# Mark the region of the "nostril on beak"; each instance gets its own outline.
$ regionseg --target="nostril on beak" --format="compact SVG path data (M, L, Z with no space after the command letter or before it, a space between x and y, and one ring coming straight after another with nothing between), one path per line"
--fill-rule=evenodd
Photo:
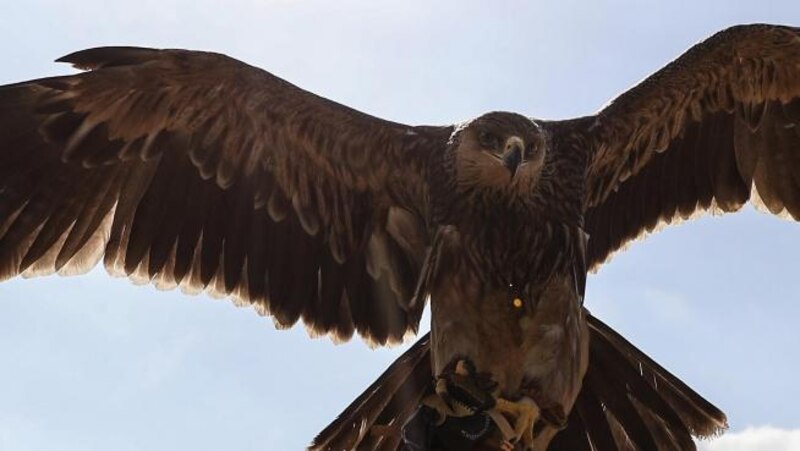
M506 142L502 159L504 166L511 172L511 176L514 176L519 166L523 161L524 144L520 138L516 137L511 137Z

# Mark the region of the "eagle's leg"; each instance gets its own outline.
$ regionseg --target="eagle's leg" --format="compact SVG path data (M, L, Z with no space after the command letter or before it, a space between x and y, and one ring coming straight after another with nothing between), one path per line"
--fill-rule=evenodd
M496 384L487 373L477 374L474 365L469 359L454 359L445 371L437 377L434 393L424 399L422 403L436 412L435 425L440 426L449 418L474 418L478 416L488 415L494 422L503 438L500 448L505 451L520 449L528 451L533 449L533 426L541 415L541 410L532 398L525 396L514 402L501 397L497 397ZM506 417L511 421L511 425Z
M435 379L434 392L423 398L417 412L403 427L402 434L404 442L409 449L488 449L484 447L475 448L476 445L485 443L487 439L494 441L492 417L488 413L494 406L495 399L493 395L495 384L484 376L475 372L474 366L468 359L454 359L448 367ZM491 449L497 449L495 444ZM506 427L511 431L511 426Z
M499 412L503 414L507 414L514 419L514 432L524 450L531 450L533 446L533 427L540 415L540 409L536 403L530 398L526 396L517 401L510 401L503 398L497 398L495 408Z

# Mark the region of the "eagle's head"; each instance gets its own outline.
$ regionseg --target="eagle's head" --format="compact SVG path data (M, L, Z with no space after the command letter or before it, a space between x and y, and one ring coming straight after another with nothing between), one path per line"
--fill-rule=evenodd
M538 180L544 165L546 150L546 137L544 131L536 122L519 114L506 112L492 112L483 115L465 124L454 135L452 142L455 147L453 153L455 182L460 189L486 191L498 191L529 192Z

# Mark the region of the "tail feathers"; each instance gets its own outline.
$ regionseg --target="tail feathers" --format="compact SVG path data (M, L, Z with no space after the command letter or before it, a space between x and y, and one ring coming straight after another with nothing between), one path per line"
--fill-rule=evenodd
M333 422L317 435L309 449L313 451L332 450L395 450L400 448L400 429L407 419L412 415L422 398L431 387L432 373L430 361L430 348L429 335L426 335L400 357L368 388L337 417Z
M692 437L710 437L727 429L726 417L721 411L601 321L589 315L590 341L590 362L581 392L569 419L571 427L574 421L583 424L584 430L572 431L568 428L557 435L550 446L550 450L592 449L598 451L635 450L696 450ZM584 441L591 444L591 448L575 447L575 434L584 435Z
M597 318L587 315L590 333L590 350L589 365L581 391L564 430L558 433L548 447L550 451L672 451L697 450L692 437L710 437L727 429L726 417L721 411ZM431 389L430 343L427 334L396 361L330 425L315 438L310 450L369 450L393 451L401 449L400 429L413 413L422 397Z

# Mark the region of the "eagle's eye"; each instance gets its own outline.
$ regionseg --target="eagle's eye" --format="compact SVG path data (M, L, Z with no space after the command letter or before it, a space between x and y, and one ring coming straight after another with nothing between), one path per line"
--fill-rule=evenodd
M480 131L478 137L480 145L486 149L497 150L499 143L499 139L495 135L490 132L484 131Z

